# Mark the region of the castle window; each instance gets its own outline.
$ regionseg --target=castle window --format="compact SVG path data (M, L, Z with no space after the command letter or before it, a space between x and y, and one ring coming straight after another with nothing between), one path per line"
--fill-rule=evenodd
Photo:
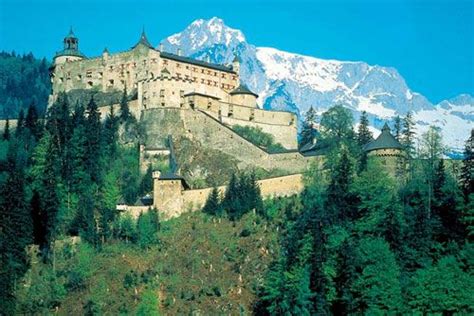
M224 88L225 85L223 84L221 84L221 88Z
M209 79L207 84L210 85L211 85L211 79L210 81Z
M201 73L204 73L206 71L203 69L201 69Z
M192 71L193 70L195 72L197 72L197 67L193 67Z
M180 97L183 98L184 96L184 90L180 90Z
M113 87L114 85L114 80L112 79L109 80L109 85Z
M237 80L237 78L234 74L232 77L232 80Z
M211 75L211 71L209 69L207 72L208 75Z
M215 80L214 82L214 86L218 87L217 86L218 84Z
M110 66L109 67L109 71L113 71L114 67L112 65Z
M168 61L167 60L163 60L163 65L168 65Z
M91 78L92 76L92 71L88 71L87 70L86 75L87 78Z
M161 106L164 107L165 105L164 101L163 103L162 101Z
M151 61L151 63L154 63L152 64L156 63L157 59L156 61L156 58L152 58Z
M197 82L197 77L193 77L193 81L196 82Z
M98 78L101 79L103 77L103 73L101 72L98 73Z
M93 82L92 81L88 81L87 85L88 83L88 87L92 87L93 86Z
M64 78L62 77L61 78L60 76L59 81L61 84L64 80Z
M82 75L78 74L77 76L77 80L81 80L82 79Z
M210 110L212 106L212 102L208 102L207 109Z
M160 92L160 97L164 97L164 89L161 89Z
M222 73L222 78L225 79L226 78L225 73Z
M177 68L180 68L181 66L178 62L176 65Z
M178 79L181 79L181 74L180 73L176 73Z
M205 81L202 77L201 82L203 85L205 82Z
M214 72L214 76L217 76L217 72Z
M189 69L189 66L187 64L186 69Z

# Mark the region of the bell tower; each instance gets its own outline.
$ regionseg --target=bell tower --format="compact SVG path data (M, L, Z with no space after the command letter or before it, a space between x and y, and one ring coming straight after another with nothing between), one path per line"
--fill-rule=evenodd
M69 33L64 39L64 50L71 50L78 51L78 39L75 35L71 26Z
M79 50L79 39L75 35L71 27L70 31L63 41L63 50L56 53L54 59L54 63L56 64L84 59L85 57Z

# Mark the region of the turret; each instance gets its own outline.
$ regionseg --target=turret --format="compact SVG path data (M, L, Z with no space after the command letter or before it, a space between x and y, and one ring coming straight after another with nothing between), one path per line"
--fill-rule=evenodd
M239 75L240 71L240 60L238 56L236 55L234 55L234 58L232 62L232 68L234 72L236 72L237 75Z
M56 64L73 61L80 60L86 58L79 50L79 39L75 35L71 27L68 35L64 38L63 43L64 46L62 51L57 52L54 58L54 64Z
M231 103L250 107L255 108L257 107L257 103L256 101L258 97L258 95L250 90L245 84L241 83L237 88L229 93L231 97Z

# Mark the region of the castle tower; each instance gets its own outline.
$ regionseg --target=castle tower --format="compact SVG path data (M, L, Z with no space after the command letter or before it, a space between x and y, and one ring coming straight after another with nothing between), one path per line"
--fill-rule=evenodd
M368 158L374 158L378 159L390 174L395 175L397 174L397 170L404 164L405 159L404 148L395 137L391 134L389 126L385 123L383 127L380 135L373 141L367 144L364 148L364 150L367 154Z
M231 103L238 104L240 104L248 107L255 108L257 107L257 101L258 95L250 90L245 84L241 83L240 84L236 89L235 89L229 93L231 97Z
M239 58L235 53L234 58L232 62L232 68L234 72L238 75L240 74L240 60Z
M86 57L79 51L79 39L75 35L71 27L68 35L64 38L63 43L64 46L62 51L57 52L54 58L54 64L58 64L66 62L81 60Z

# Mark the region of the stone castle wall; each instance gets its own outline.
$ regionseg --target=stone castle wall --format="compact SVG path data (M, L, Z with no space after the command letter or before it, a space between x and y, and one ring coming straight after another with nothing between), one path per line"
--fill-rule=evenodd
M243 138L229 128L223 125L213 117L199 111L186 109L159 108L143 112L143 120L147 129L149 142L147 143L147 147L163 147L167 135L171 135L174 139L184 136L199 142L203 149L216 149L230 156L235 157L238 161L239 169L244 169L250 167L259 167L266 170L280 169L288 173L300 173L306 170L312 160L319 159L319 157L306 157L297 152L292 152L277 154L270 154Z
M160 218L167 219L179 216L185 212L201 210L210 194L213 188L209 188L194 190L184 190L180 180L161 180L155 177L154 182L154 207L160 212ZM257 181L261 191L262 198L266 199L276 197L289 196L300 193L304 189L303 178L302 174L295 174L284 176L261 180ZM221 196L223 196L227 186L220 186L216 188L220 191Z

